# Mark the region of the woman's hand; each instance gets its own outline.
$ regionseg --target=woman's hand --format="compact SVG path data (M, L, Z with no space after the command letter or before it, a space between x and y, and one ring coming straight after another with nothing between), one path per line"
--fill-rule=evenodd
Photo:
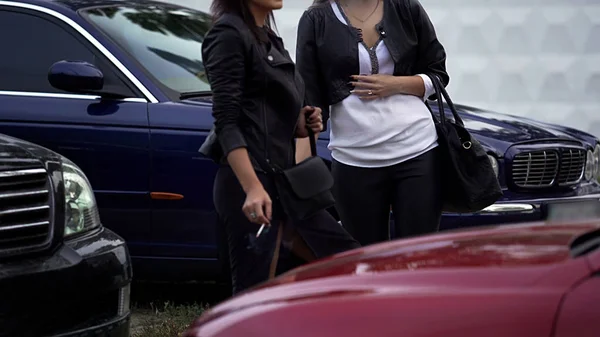
M371 100L391 96L397 94L408 94L423 97L425 90L423 79L419 76L396 76L384 74L377 74L373 75L353 75L352 77L353 81L349 82L355 87L351 92L364 100Z
M391 75L381 74L376 74L374 75L353 75L352 77L353 81L350 82L355 88L350 92L365 100L371 100L390 96L399 93L397 77Z
M307 128L310 128L314 134L317 134L323 130L322 109L317 107L306 106L301 109L297 126L296 131L296 138L305 138L309 136Z
M272 201L265 189L261 184L258 184L248 190L242 209L247 218L253 223L260 225L265 224L269 226L272 215Z

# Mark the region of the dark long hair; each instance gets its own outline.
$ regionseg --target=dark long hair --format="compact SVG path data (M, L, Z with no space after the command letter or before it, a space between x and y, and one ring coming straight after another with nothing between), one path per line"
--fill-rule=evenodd
M210 8L213 16L213 20L217 20L226 13L234 14L240 16L242 19L258 40L265 41L267 37L262 29L256 25L255 19L251 11L248 2L251 0L213 0ZM276 27L274 17L272 11L268 16L264 26L269 30L275 33Z

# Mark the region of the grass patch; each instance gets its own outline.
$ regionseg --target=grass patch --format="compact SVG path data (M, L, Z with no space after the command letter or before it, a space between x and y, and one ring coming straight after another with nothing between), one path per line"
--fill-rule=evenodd
M207 305L194 304L190 305L175 305L170 302L166 302L158 306L151 302L148 307L133 307L134 322L132 324L132 337L176 337L181 335L195 319L199 317L208 307Z

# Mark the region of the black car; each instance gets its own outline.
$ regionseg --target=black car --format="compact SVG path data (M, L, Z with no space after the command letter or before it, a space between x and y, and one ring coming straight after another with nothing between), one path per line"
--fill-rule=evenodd
M98 210L92 189L84 173L68 159L43 147L0 134L0 337L89 336L129 336L131 265L129 253L123 239L101 225Z

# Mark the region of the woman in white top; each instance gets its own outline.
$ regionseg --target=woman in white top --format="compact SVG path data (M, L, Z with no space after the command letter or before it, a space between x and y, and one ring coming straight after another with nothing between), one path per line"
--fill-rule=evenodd
M396 237L413 236L437 231L441 215L441 168L438 161L437 136L433 118L423 101L435 93L429 76L437 75L446 86L450 79L445 68L446 54L424 9L417 0L317 0L303 15L299 24L296 62L306 85L306 104L322 108L324 119L330 118L330 137L329 148L332 152L332 170L335 180L336 207L343 225L363 245L389 240L389 208L393 211ZM308 147L305 140L300 147Z

